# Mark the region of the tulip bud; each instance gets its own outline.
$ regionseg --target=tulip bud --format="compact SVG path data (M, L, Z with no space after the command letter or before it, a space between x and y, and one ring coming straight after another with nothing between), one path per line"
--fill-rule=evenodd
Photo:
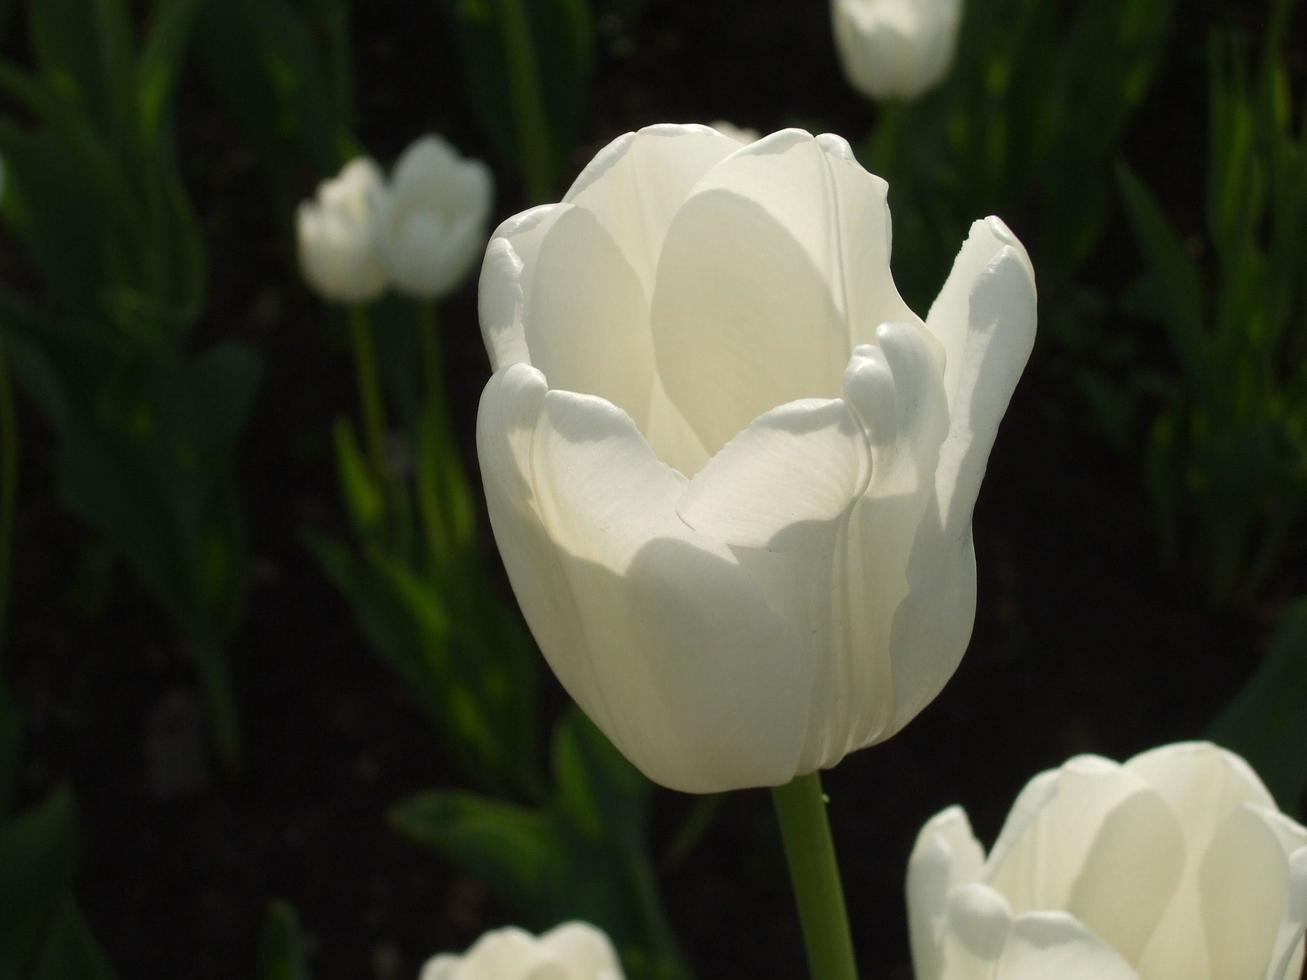
M622 136L597 155L559 204L538 207L503 222L488 246L480 283L480 322L495 371L479 403L477 441L492 528L515 593L542 652L568 692L622 753L657 783L693 793L782 784L895 734L934 698L956 668L970 637L976 602L971 517L990 447L1034 340L1036 303L1033 269L1018 239L996 217L975 223L939 295L924 321L901 300L890 273L887 184L863 169L841 138L786 129L744 147L708 127L661 125Z
M377 223L377 244L394 287L421 299L436 299L452 291L467 276L486 243L486 225L492 205L493 183L489 169L480 160L462 159L442 137L432 135L418 140L405 151L394 168L390 188Z
M357 158L345 166L337 177L320 183L315 199L301 203L297 212L298 252L302 273L309 285L326 300L358 304L374 299L385 290L386 275L377 254L374 240L376 215L385 197L384 178L374 162L366 158Z
M962 0L832 0L832 12L837 50L846 76L853 88L875 100L913 99L938 84L946 74L953 60L961 16Z
M464 955L441 954L428 961L423 968L419 980L530 980L547 977L551 980L623 980L623 973L615 951L605 934L586 923L572 922L561 925L537 938L522 930L510 927L485 933Z
M1155 748L1121 764L1085 755L1034 778L1020 794L988 856L974 838L965 813L957 806L941 812L921 830L908 867L907 896L912 952L917 980L963 980L984 975L1013 980L1046 980L1051 977L1096 980L1298 980L1303 966L1303 932L1307 919L1307 829L1280 813L1261 781L1241 758L1204 742Z

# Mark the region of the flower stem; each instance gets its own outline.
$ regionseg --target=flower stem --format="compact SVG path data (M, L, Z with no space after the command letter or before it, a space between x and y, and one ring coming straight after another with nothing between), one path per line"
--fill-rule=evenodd
M15 404L9 368L4 347L0 343L0 652L4 649L6 633L14 516L17 493L17 480L19 441Z
M552 151L541 91L541 80L529 22L522 0L498 0L496 7L507 66L511 106L518 137L519 151L528 197L533 205L552 198Z
M387 460L385 411L376 352L366 308L358 304L349 306L348 316L366 453L375 478L381 486L393 523L401 518L399 511L401 500Z
M810 975L815 980L857 980L857 970L837 862L825 810L825 803L818 774L814 772L772 790L805 942Z

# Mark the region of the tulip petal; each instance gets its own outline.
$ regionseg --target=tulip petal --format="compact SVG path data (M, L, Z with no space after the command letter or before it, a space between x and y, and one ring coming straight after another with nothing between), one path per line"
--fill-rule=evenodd
M426 961L421 970L418 980L457 980L462 961L462 957L451 954L440 954Z
M535 272L536 258L545 235L559 217L569 209L566 204L549 204L530 209L504 221L495 232L488 245L479 283L479 317L484 341L494 372L512 363L530 363L524 320L525 299Z
M948 921L944 937L941 976L951 980L992 980L1012 927L1012 912L1006 900L999 894L983 884L969 883L951 893L947 913Z
M870 457L864 435L856 419L842 400L809 399L784 405L763 414L720 450L691 481L677 508L682 519L693 529L735 546L790 550L813 540L810 532L843 515L860 494L870 472Z
M950 529L969 528L972 512L998 427L1033 347L1036 324L1036 295L1033 274L1023 249L1013 240L1002 245L974 277L969 275L975 252L965 247L926 324L945 348L945 390L949 400L951 422L949 438L942 449L936 479L943 526ZM970 282L965 310L947 296L960 276ZM984 238L973 229L973 241Z
M1017 912L1066 907L1077 879L1106 819L1132 796L1151 792L1144 782L1113 761L1094 756L1078 756L1058 769L1055 781L1046 774L1032 782L1014 808L986 865L986 881L1007 898Z
M536 485L551 537L567 553L566 572L585 630L572 643L592 638L603 646L585 651L592 685L572 694L629 759L662 785L691 792L784 783L794 776L798 749L808 725L807 701L794 695L810 685L792 628L778 619L729 551L687 528L674 511L685 485L683 477L658 461L629 418L600 399L552 390L546 396L534 444Z
M999 962L994 980L1138 980L1138 975L1120 955L1071 916L1058 912L1029 912L1016 917Z
M484 393L478 417L478 445L493 530L518 601L544 655L568 692L626 756L656 782L692 793L783 783L793 778L809 718L805 693L811 684L793 628L779 619L728 549L691 531L674 512L686 480L658 461L628 415L599 398L546 389L542 375L528 365L514 365L496 374Z
M1203 930L1208 951L1210 975L1228 980L1262 980L1270 966L1281 924L1286 920L1290 897L1290 862L1275 831L1254 807L1244 806L1229 815L1216 832L1199 866L1198 881Z
M610 236L589 211L573 207L559 214L541 240L525 302L525 337L532 364L544 373L551 388L582 392L609 400L641 423L647 418L653 375L653 352L648 330L648 300L636 274Z
M1218 827L1235 811L1246 803L1274 807L1274 800L1257 775L1243 759L1210 743L1190 742L1164 746L1138 755L1126 762L1125 767L1155 788L1167 802L1180 821L1191 854L1201 854L1206 851Z
M652 330L657 369L667 393L711 455L766 410L805 398L829 398L839 393L841 373L849 355L846 325L834 304L827 283L805 248L766 208L731 188L695 192L676 214L663 245L652 303ZM739 152L751 153L758 143Z
M1305 952L1304 930L1307 926L1307 847L1301 847L1294 851L1289 860L1290 873L1287 915L1276 939L1275 949L1265 980L1296 980L1302 975Z
M653 279L665 236L674 216L699 178L719 161L739 149L739 144L707 126L660 124L622 135L598 153L573 183L563 200L590 211L621 249L648 294L653 292Z
M1131 793L1106 815L1084 859L1084 863L1072 886L1065 910L1132 963L1136 962L1175 895L1183 875L1186 856L1183 833L1177 819L1162 797L1150 788Z
M569 975L587 980L597 980L609 974L620 976L621 969L619 960L611 942L603 932L584 922L569 922L555 928L540 937L539 943L555 958L569 967Z
M953 806L939 813L927 823L919 834L908 865L906 892L913 966L917 980L940 980L943 976L943 942L947 921L949 895L956 889L979 878L983 868L984 854L961 807Z

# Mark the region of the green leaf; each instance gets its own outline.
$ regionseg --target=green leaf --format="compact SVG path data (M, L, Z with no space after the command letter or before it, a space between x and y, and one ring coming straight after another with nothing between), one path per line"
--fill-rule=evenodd
M357 439L353 425L345 417L337 419L332 429L338 480L346 508L355 527L366 537L378 533L382 528L385 504L382 489L373 477Z
M42 0L30 6L31 45L42 76L61 97L79 107L105 135L122 131L131 111L132 97L131 28L125 0Z
M247 132L262 158L298 165L308 161L322 174L336 171L345 139L342 107L334 106L321 52L303 15L283 0L234 0L228 3L209 3L204 6L195 38L207 73L226 109Z
M1183 368L1190 386L1201 392L1207 388L1209 368L1203 357L1204 344L1203 333L1205 293L1197 266L1187 253L1179 235L1169 222L1151 192L1128 167L1121 165L1117 170L1119 186L1138 246L1148 267L1160 306L1159 312L1167 326L1173 351Z
M260 951L260 980L309 980L310 974L304 949L299 918L294 908L288 903L278 900L270 903L265 916Z
M114 980L116 975L105 953L93 936L87 923L71 898L65 898L47 931L41 951L30 980Z
M1285 812L1304 815L1304 793L1307 789L1307 757L1302 750L1307 744L1307 597L1292 604L1280 618L1263 662L1249 682L1217 719L1209 733L1212 740L1244 756L1261 777Z
M646 810L653 786L621 754L581 711L573 708L557 724L552 745L552 757L556 783L557 805L571 826L588 838L599 839L607 836L622 842L624 846L639 847L646 831Z
M0 976L19 977L37 954L42 936L61 905L71 882L77 858L77 828L71 793L66 788L58 791L45 803L0 827Z
M553 914L565 903L569 880L582 869L573 866L565 843L552 814L461 791L430 791L411 798L391 809L390 823L412 840L434 850L481 881L522 914L530 916L535 927L554 923Z
M158 4L136 68L137 111L139 115L143 142L146 147L155 145L168 121L177 80L192 34L192 29L201 5L201 0L170 0Z
M594 55L594 32L587 0L526 0L523 5L528 18L531 44L535 55L541 101L548 126L550 142L548 163L551 179L556 179L565 153L574 145L579 130L591 79ZM509 80L513 75L507 60L498 12L500 0L445 0L453 25L466 90L479 114L483 127L506 161L521 162L523 150L515 124Z

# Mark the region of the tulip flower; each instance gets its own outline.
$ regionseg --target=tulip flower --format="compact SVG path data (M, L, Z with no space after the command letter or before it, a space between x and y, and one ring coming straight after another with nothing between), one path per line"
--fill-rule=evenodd
M506 928L485 933L464 955L441 954L427 961L418 980L579 980L623 980L623 973L615 951L605 934L587 923L571 922L557 927L537 938L517 928Z
M480 317L494 371L480 402L477 439L490 519L513 589L542 652L566 689L616 746L653 781L690 793L785 784L894 734L933 699L955 669L969 640L976 605L971 515L993 438L1034 340L1036 290L1025 249L997 218L976 222L925 322L907 307L890 278L887 184L859 166L845 140L787 129L745 147L705 126L659 125L620 137L598 154L559 203L537 207L502 223L489 244L480 282Z
M850 84L861 93L875 100L913 99L937 85L946 75L953 61L962 11L962 0L832 0L832 13L836 46L843 69Z
M484 247L493 194L493 182L489 169L480 160L464 159L441 137L433 135L420 138L401 155L393 171L389 192L382 205L377 224L377 244L392 283L398 289L421 299L437 299L449 293L467 276Z
M988 857L974 838L964 812L955 806L934 817L919 834L906 877L913 960L918 980L1047 980L1296 980L1301 975L1307 906L1307 830L1279 812L1261 781L1241 758L1209 744L1189 743L1157 748L1121 764L1085 755L1034 778L1022 791Z
M302 202L297 212L298 252L302 273L310 286L326 300L347 303L361 303L377 298L386 288L386 274L376 250L374 239L376 215L385 197L384 177L374 162L366 158L357 158L346 165L337 177L320 183L315 200Z

